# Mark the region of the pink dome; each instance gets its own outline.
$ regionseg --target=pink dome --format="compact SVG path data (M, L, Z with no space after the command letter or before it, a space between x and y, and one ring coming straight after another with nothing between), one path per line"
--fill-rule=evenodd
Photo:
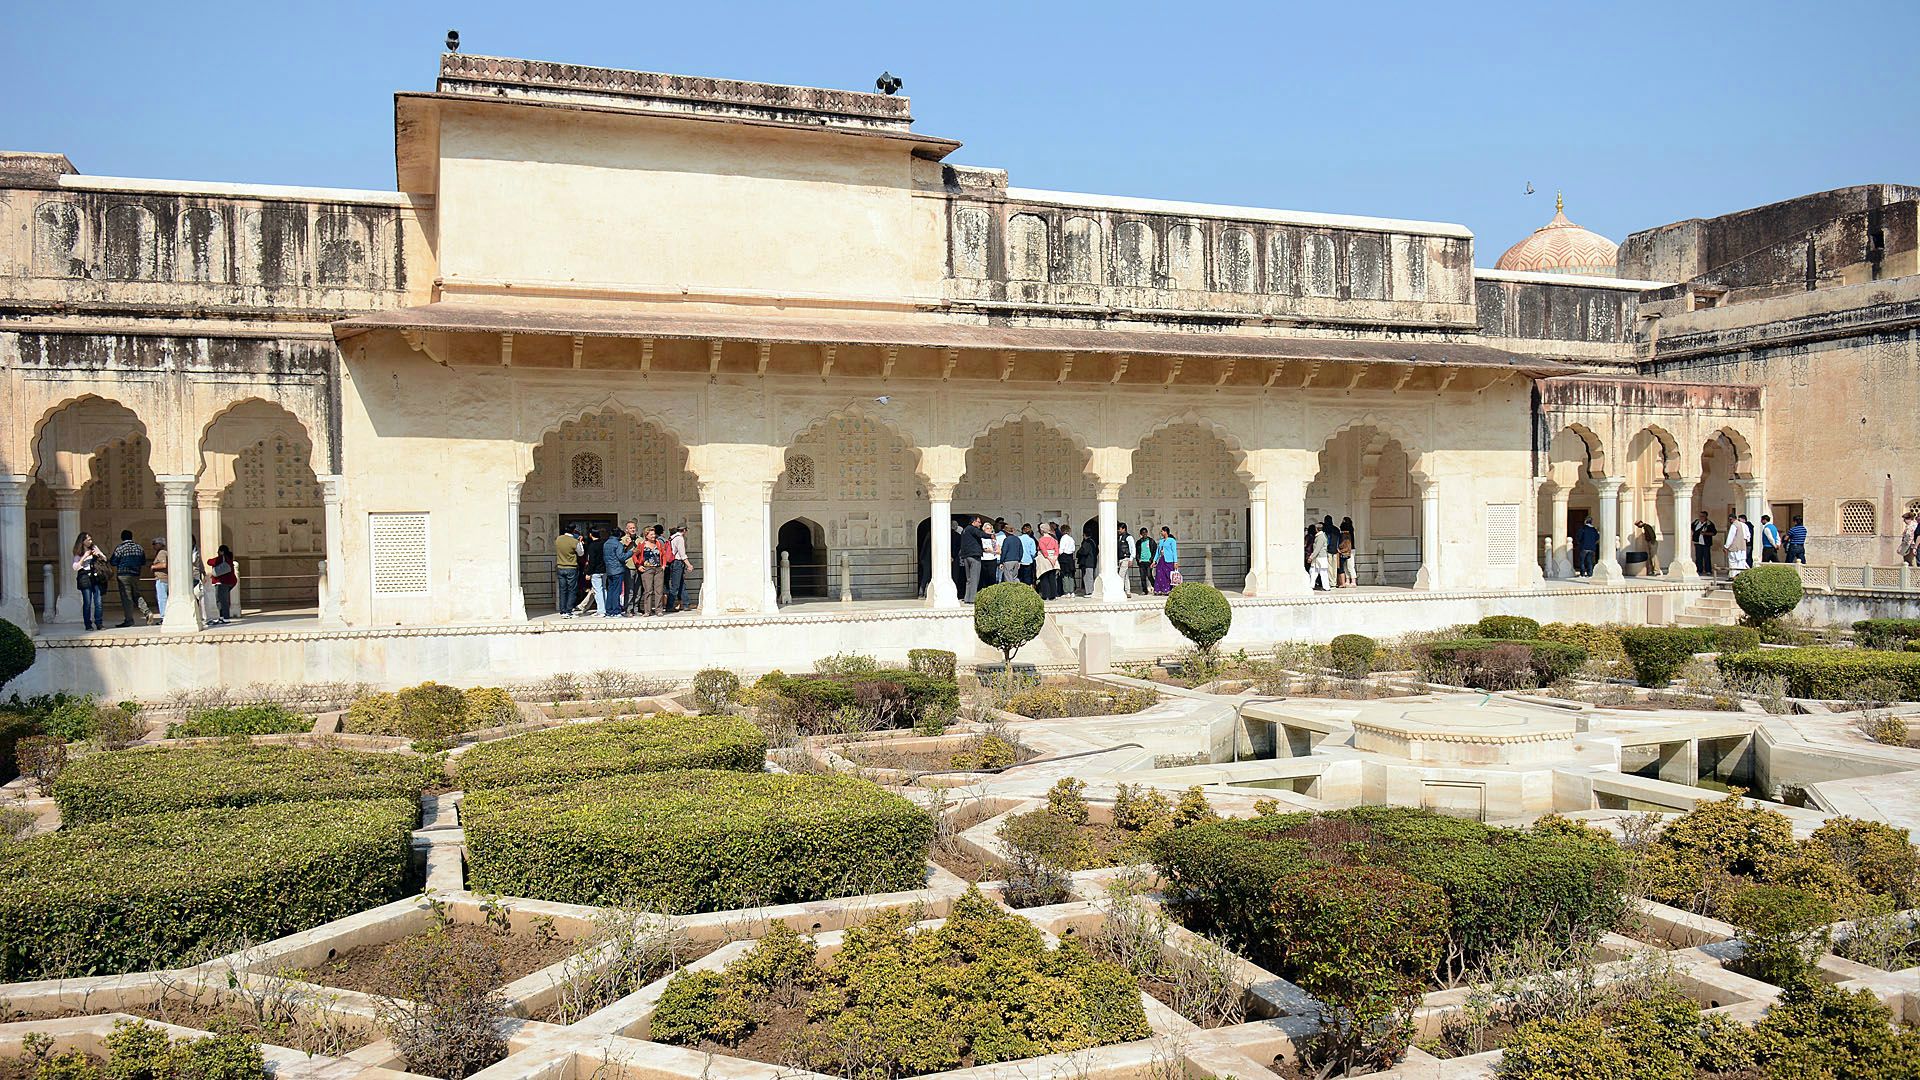
M1556 197L1556 214L1551 221L1508 249L1497 261L1496 268L1501 270L1615 277L1618 245L1609 240L1570 221L1563 213L1563 201Z

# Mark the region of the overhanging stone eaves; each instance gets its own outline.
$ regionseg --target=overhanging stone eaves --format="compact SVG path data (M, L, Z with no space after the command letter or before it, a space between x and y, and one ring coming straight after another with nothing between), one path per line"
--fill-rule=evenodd
M442 302L373 313L334 322L335 337L342 341L377 330L593 337L683 339L1037 352L1120 353L1137 356L1397 364L1507 369L1539 377L1577 372L1584 369L1468 342L1174 333L1161 331L989 326L937 322L829 321L694 314L572 312Z

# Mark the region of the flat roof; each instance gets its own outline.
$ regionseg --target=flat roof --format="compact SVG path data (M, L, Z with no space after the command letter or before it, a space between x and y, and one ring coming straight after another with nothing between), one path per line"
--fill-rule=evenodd
M278 200L344 202L405 207L424 201L431 201L430 197L394 191L174 180L104 176L74 173L60 176L57 183L61 189L105 191L130 191L147 193L198 196L221 196Z
M1675 283L1648 280L1532 271L1514 271L1477 267L1472 271L1476 280L1484 280L1613 289L1638 292L1668 287Z
M1267 336L1054 327L1012 327L940 322L829 321L691 313L570 312L548 309L444 301L354 316L331 324L339 340L376 330L528 334L560 336L701 339L1048 352L1120 353L1143 356L1389 363L1512 369L1538 375L1570 373L1585 369L1474 343Z

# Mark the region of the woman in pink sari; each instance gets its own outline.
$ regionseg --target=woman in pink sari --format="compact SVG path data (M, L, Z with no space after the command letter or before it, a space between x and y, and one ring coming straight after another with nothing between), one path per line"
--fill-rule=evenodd
M1163 595L1170 592L1174 584L1172 577L1177 570L1178 562L1177 540L1168 527L1163 526L1160 531L1162 536L1154 552L1154 580L1155 592Z

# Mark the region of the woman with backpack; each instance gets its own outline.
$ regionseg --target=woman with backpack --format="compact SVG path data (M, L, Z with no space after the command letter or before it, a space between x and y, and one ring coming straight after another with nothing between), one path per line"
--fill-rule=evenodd
M237 584L237 568L232 551L228 545L223 544L218 547L215 557L207 561L209 577L215 587L217 615L208 625L225 625L231 619L230 605L232 590Z
M88 533L83 532L77 539L73 549L73 569L76 575L76 586L81 596L85 630L92 631L104 628L102 605L104 589L109 576L107 558Z

